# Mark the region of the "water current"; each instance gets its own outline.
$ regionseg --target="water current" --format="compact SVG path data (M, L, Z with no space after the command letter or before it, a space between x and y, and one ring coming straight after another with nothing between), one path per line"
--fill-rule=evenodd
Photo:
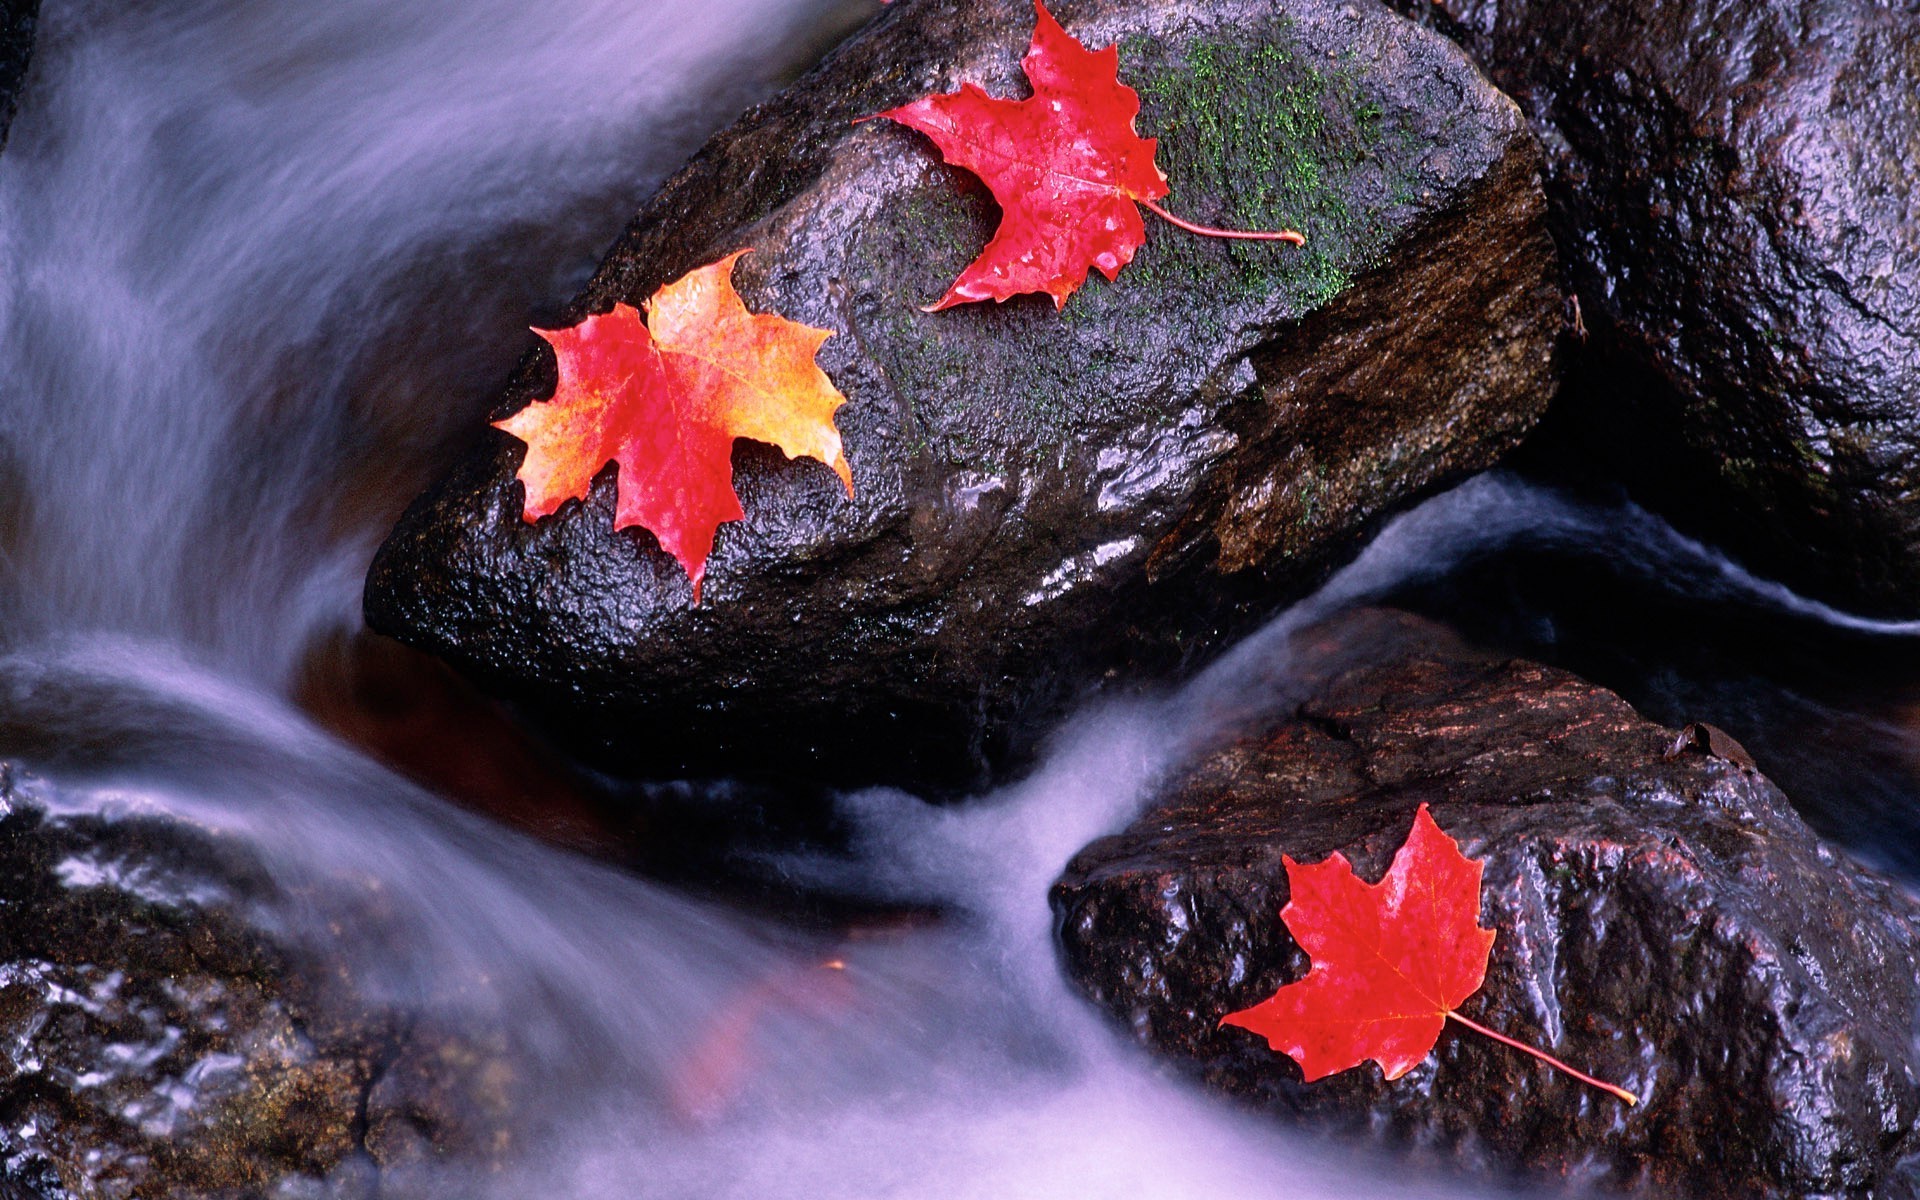
M1440 1188L1243 1114L1159 1069L1070 992L1054 957L1046 886L1076 848L1127 820L1157 776L1290 696L1287 633L1339 606L1382 598L1434 613L1487 639L1581 667L1666 720L1705 715L1741 732L1827 831L1896 871L1920 873L1920 748L1910 733L1918 626L1862 621L1785 592L1623 502L1573 498L1507 475L1482 476L1402 517L1324 588L1180 687L1090 706L1058 729L1039 769L996 793L942 808L884 790L839 799L850 845L765 864L790 885L932 916L855 939L672 887L504 829L408 781L316 725L293 695L304 661L358 623L359 588L370 553L405 503L475 432L533 323L572 292L646 191L731 113L808 61L848 22L850 6L821 0L327 0L46 0L35 71L0 172L0 748L56 784L59 804L112 814L162 811L243 841L290 896L270 916L288 937L345 960L379 999L422 1014L502 1024L534 1087L535 1126L504 1173L430 1180L432 1195L703 1198L1436 1196ZM332 896L377 887L402 935L363 945L332 932ZM735 1054L709 1062L712 1016L745 995L766 998ZM1837 783L1831 767L1864 745L1872 761Z

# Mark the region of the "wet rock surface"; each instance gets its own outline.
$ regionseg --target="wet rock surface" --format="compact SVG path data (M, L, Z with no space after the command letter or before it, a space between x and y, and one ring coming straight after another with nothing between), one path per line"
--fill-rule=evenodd
M1592 335L1592 359L1578 367L1558 448L1626 475L1643 496L1806 591L1904 614L1920 608L1920 210L1911 181L1920 153L1920 7L1877 0L1606 0L1576 5L1540 0L1393 0L1458 39L1529 115L1547 151L1554 230Z
M0 0L0 148L4 148L13 117L18 107L20 89L24 83L34 43L39 10L39 0Z
M413 1168L451 1161L485 1162L508 1138L508 1080L478 1043L363 1004L338 969L288 951L263 927L256 905L272 888L233 846L166 818L50 815L37 782L0 767L0 1195L12 1200L406 1196Z
M1026 94L1018 63L1034 21L1024 0L899 2L808 77L722 133L640 213L571 312L603 311L744 245L736 279L750 306L835 331L819 358L850 401L838 415L859 493L850 503L828 471L743 442L734 457L747 520L722 528L698 609L682 573L643 530L612 532L613 477L603 472L589 500L531 528L520 520L519 443L499 434L412 508L376 559L366 597L372 625L440 656L542 719L576 749L617 770L966 786L1025 758L1051 715L1086 686L1176 669L1317 580L1392 509L1494 461L1533 425L1551 392L1549 361L1562 318L1537 180L1538 151L1517 112L1448 42L1369 3L1066 0L1056 13L1084 42L1122 46L1122 78L1142 93L1141 131L1158 138L1175 211L1204 222L1305 231L1306 250L1203 240L1160 226L1116 284L1096 279L1057 314L1047 297L921 313L986 242L999 216L986 192L905 128L853 120L972 79L1001 95ZM551 392L554 362L538 349L510 385L502 413Z
M1168 785L1135 825L1084 849L1053 889L1067 971L1088 996L1144 1042L1220 1090L1277 1113L1378 1137L1447 1165L1643 1194L1740 1197L1913 1196L1916 1186L1897 1164L1914 1150L1920 1090L1914 1071L1916 912L1912 898L1828 850L1718 730L1668 730L1641 719L1620 699L1559 670L1479 651L1422 619L1378 608L1349 614L1297 635L1292 650L1311 694L1290 716L1219 751ZM1216 1028L1220 1015L1263 999L1309 966L1277 917L1288 896L1282 854L1310 862L1342 850L1369 881L1383 874L1423 801L1468 854L1486 860L1482 923L1499 931L1485 985L1461 1012L1636 1092L1643 1104L1630 1108L1484 1038L1450 1027L1428 1061L1390 1085L1373 1063L1305 1086L1295 1065L1243 1030Z

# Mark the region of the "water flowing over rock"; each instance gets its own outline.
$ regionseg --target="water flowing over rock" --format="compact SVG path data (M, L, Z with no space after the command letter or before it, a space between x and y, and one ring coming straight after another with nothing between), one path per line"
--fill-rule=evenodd
M1394 0L1457 38L1529 115L1547 150L1554 230L1591 331L1596 359L1568 400L1566 440L1578 457L1603 456L1649 499L1806 591L1908 615L1920 605L1920 207L1911 180L1920 151L1920 7L1881 0L1593 0Z
M1311 693L1292 715L1223 748L1170 784L1128 830L1090 844L1068 867L1052 893L1068 970L1087 995L1146 1043L1221 1090L1279 1114L1377 1134L1445 1163L1498 1174L1518 1167L1614 1191L1707 1197L1910 1196L1914 1185L1896 1166L1914 1148L1920 1093L1915 1070L1917 906L1890 883L1843 860L1820 842L1729 737L1704 728L1675 732L1647 722L1616 696L1556 669L1484 653L1421 619L1378 608L1349 614L1296 635L1291 651ZM1342 850L1369 881L1384 873L1422 801L1469 855L1486 860L1482 922L1499 932L1485 985L1461 1012L1637 1093L1634 1109L1507 1048L1451 1026L1428 1061L1392 1084L1371 1064L1306 1085L1291 1060L1219 1019L1303 975L1308 963L1277 916L1288 897L1282 854L1310 862Z
M404 1196L412 1169L461 1157L480 1164L509 1137L510 1081L479 1043L438 1033L427 1019L376 1010L355 999L349 980L282 945L254 912L271 887L236 846L164 816L50 816L38 784L0 765L0 1196L33 1200L134 1196L165 1200L238 1200L242 1197ZM375 919L343 925L343 937L378 937Z
M850 503L828 471L743 443L734 462L748 519L722 528L697 609L684 576L643 531L612 532L612 477L538 527L520 520L519 443L497 435L413 507L376 559L366 597L373 627L444 657L605 765L620 769L965 786L1026 759L1050 717L1087 686L1180 668L1318 580L1392 510L1492 462L1533 426L1552 390L1550 360L1562 317L1537 177L1539 152L1518 113L1447 41L1370 3L1159 0L1063 0L1056 14L1087 44L1122 46L1122 78L1142 93L1141 132L1157 137L1176 212L1209 223L1304 230L1305 250L1200 239L1161 225L1115 285L1097 279L1057 314L1046 297L922 313L988 240L998 213L983 190L908 129L854 120L970 79L1001 95L1025 95L1019 64L1034 21L1025 0L912 0L897 4L810 75L718 136L643 209L573 308L574 317L643 299L667 280L745 246L736 278L750 306L835 331L820 360L850 401L839 415L859 493ZM550 393L554 361L538 348L509 386L502 413Z

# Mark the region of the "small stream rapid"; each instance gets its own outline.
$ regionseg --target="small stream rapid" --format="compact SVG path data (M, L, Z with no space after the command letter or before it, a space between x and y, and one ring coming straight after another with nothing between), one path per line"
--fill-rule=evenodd
M1177 690L1093 707L1062 726L1038 771L998 793L946 808L884 790L841 798L851 850L792 855L768 866L791 885L942 916L851 940L684 893L505 830L410 783L319 728L291 700L304 659L358 622L366 560L407 499L470 437L539 316L575 290L635 204L722 119L819 51L849 10L826 0L713 0L698 6L615 0L47 0L34 75L0 177L0 752L55 782L60 804L113 814L160 810L248 844L287 897L262 916L290 939L346 961L377 999L423 1015L484 1019L511 1031L513 1057L534 1082L534 1129L503 1174L435 1179L432 1195L703 1198L1436 1196L1436 1188L1248 1117L1160 1071L1070 992L1056 965L1045 888L1074 850L1129 818L1159 774L1290 698L1288 633L1344 605L1381 598L1433 612L1490 640L1580 666L1667 721L1705 716L1739 731L1823 829L1893 869L1919 877L1920 689L1920 625L1861 622L1761 581L1637 509L1571 498L1504 475L1481 477L1400 518L1326 587ZM399 934L366 944L334 932L339 906L377 890ZM712 1052L713 1017L744 995L770 997L736 1045ZM1840 783L1830 768L1863 744L1878 757Z

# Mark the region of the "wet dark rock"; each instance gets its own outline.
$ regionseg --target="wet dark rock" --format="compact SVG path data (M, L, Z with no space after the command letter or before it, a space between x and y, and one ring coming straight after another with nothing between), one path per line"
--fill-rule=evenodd
M859 493L850 503L827 470L742 443L734 462L748 520L722 528L698 609L679 568L640 530L613 533L610 471L589 499L532 528L520 521L519 444L500 434L411 510L376 559L366 596L369 621L519 702L600 763L622 770L965 785L1025 757L1048 716L1089 684L1176 669L1319 578L1391 510L1495 460L1532 426L1549 396L1551 348L1562 319L1536 178L1538 152L1517 113L1448 42L1369 3L1247 0L1065 0L1057 14L1089 43L1118 42L1182 213L1215 223L1304 229L1306 250L1206 241L1161 226L1115 285L1096 279L1057 314L1046 297L921 313L986 242L998 215L984 191L907 129L856 119L970 78L1015 95L1033 16L1027 0L918 0L897 4L794 87L723 132L643 210L573 309L575 316L638 300L685 271L747 245L737 278L750 305L835 331L820 360L851 400L839 415ZM503 413L551 390L552 356L537 350L510 386Z
M1592 361L1578 369L1556 448L1581 461L1600 455L1647 499L1805 590L1886 611L1920 611L1920 205L1911 181L1920 156L1920 6L1880 0L1608 0L1392 0L1458 38L1529 115L1547 150L1554 229L1592 336Z
M1300 634L1291 648L1310 695L1290 716L1219 751L1170 784L1131 828L1087 846L1068 867L1052 893L1068 972L1088 996L1141 1039L1218 1089L1284 1116L1372 1134L1445 1164L1647 1194L1733 1197L1912 1196L1896 1164L1914 1149L1920 1090L1913 1068L1919 906L1893 885L1834 854L1803 825L1779 790L1749 765L1642 719L1618 697L1559 670L1472 649L1441 628L1392 610L1362 610ZM1369 881L1384 872L1421 802L1485 869L1483 923L1499 931L1486 984L1461 1011L1642 1096L1634 1109L1481 1037L1449 1028L1428 1061L1390 1085L1373 1063L1305 1086L1293 1061L1218 1019L1304 974L1308 963L1277 917L1288 895L1281 855L1312 862L1342 850Z
M49 815L35 782L0 766L0 1196L50 1200L139 1197L149 1200L404 1196L410 1169L431 1161L484 1161L507 1127L507 1084L481 1041L437 1031L428 1022L369 1007L337 967L284 947L254 915L272 887L233 846L160 816Z
M34 43L40 0L0 0L0 148L4 148L12 120L18 106L20 89L24 83Z

